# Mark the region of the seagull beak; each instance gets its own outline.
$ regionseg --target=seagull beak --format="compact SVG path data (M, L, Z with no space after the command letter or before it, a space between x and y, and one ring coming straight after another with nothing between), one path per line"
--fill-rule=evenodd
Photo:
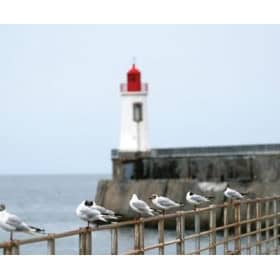
M148 198L151 200L154 198L151 196Z

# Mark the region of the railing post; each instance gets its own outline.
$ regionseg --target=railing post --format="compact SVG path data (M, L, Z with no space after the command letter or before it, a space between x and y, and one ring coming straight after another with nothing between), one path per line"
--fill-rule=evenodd
M51 255L55 255L55 238L51 235L49 235L50 238L47 242L48 250L48 254Z
M210 204L210 208L209 215L210 215L209 220L209 226L211 233L210 231L209 238L209 254L214 255L216 254L216 219L216 210L215 206L211 205Z
M87 255L91 255L92 253L92 233L90 229L88 228L85 234L85 254Z
M257 218L256 225L256 242L257 244L256 249L256 254L262 254L261 236L261 223L260 219L261 215L260 202L259 199L256 203L256 220Z
M7 245L3 248L3 254L6 255L12 255L13 253L13 245L14 247L13 241L9 241L8 243L7 241Z
M11 249L11 254L14 255L19 255L20 254L19 245L15 242L13 242Z
M140 253L140 254L144 254L144 219L142 218L140 218L139 231L139 249L141 250Z
M195 234L200 234L200 214L196 212L194 215L195 232ZM200 254L200 236L197 236L195 239L195 252L196 250L195 254Z
M86 243L85 232L81 231L79 234L79 254L81 255L85 255L86 253Z
M3 254L6 255L11 255L12 253L11 247L5 247L3 251Z
M118 228L115 228L111 230L111 254L114 255L118 255Z
M225 256L228 252L228 235L229 237L228 231L229 233L228 228L224 228L224 254ZM224 205L223 214L224 222L224 226L227 226L228 224L228 203L225 203Z
M275 215L273 219L273 233L275 254L278 254L279 243L278 238L278 218L277 213L278 215L277 203L277 199L274 199L273 202L273 214Z
M246 208L247 206L246 211L246 218L247 222L246 223L246 233L250 235L247 236L247 254L250 255L251 253L251 235L249 234L251 231L251 223L247 221L251 219L251 204L249 203L247 203Z
M137 223L134 224L134 250L140 250L140 228L138 220Z
M241 232L240 219L240 204L238 201L234 206L234 220L236 224L234 228L235 238L236 238L234 242L234 248L235 254L240 254L241 252L241 243L240 236Z
M270 224L270 219L266 218L265 221L265 225L266 229L265 234L266 238L266 254L269 254L270 250L270 242L267 241L268 239L269 241L270 235L269 230L268 228ZM270 213L270 202L268 199L265 203L265 215L269 215Z
M185 253L185 217L180 210L175 213L177 214L176 219L176 225L177 239L181 240L177 243L176 247L178 256L179 255L184 255Z
M159 247L159 253L160 255L164 255L164 221L163 217L162 219L160 218L158 222L158 241L160 246Z

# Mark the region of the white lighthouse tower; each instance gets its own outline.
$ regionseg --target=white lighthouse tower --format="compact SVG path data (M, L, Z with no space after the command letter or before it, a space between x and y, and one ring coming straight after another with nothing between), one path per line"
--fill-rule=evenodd
M120 88L121 94L121 122L120 143L119 152L147 152L149 149L148 137L147 132L148 128L147 111L147 106L148 84L141 84L141 73L135 66L135 64L133 64L131 69L127 72L127 83L121 84Z

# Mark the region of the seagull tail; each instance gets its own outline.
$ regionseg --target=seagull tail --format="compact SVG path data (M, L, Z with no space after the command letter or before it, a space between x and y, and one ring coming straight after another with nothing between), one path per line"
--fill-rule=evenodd
M125 216L119 213L115 213L114 215L115 217L120 218L124 217Z
M40 233L45 234L45 232L46 234L45 229L37 228L39 227L29 226L31 229L29 232L32 234Z
M247 191L245 192L241 192L239 193L243 196L248 196L249 192Z
M108 222L108 219L107 221L104 215L99 215L98 217L101 221L106 222Z
M154 213L159 214L160 214L164 211L163 210L152 208L151 209L152 211L151 212L154 216Z
M114 215L105 215L106 219L113 220L118 220L118 217Z

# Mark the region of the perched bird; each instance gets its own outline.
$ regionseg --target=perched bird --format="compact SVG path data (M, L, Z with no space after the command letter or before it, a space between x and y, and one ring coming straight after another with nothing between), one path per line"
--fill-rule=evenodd
M42 233L46 232L45 231L44 229L38 228L27 224L18 217L15 215L8 212L7 212L6 208L4 204L0 204L0 227L5 230L10 232L10 239L12 242L13 238L13 232L23 232L31 234Z
M100 221L107 223L108 222L104 215L98 210L94 208L92 208L93 204L93 201L92 201L85 200L81 202L76 209L76 214L79 218L88 223L88 227L89 227L91 223L96 224Z
M196 194L195 194L191 192L187 192L186 197L187 202L188 202L194 206L194 209L196 209L196 206L209 201L209 199L203 196Z
M237 191L228 187L227 187L224 192L224 196L228 198L232 201L234 199L242 199L245 197Z
M150 208L148 204L144 201L143 200L139 200L136 194L133 194L131 200L130 198L129 204L132 210L133 210L139 214L141 215L145 215L154 216L153 209Z
M184 204L180 204L172 200L167 197L161 196L156 195L158 194L152 194L150 198L148 199L151 199L153 204L158 208L164 211L163 212L165 215L165 210L176 208L184 206Z

